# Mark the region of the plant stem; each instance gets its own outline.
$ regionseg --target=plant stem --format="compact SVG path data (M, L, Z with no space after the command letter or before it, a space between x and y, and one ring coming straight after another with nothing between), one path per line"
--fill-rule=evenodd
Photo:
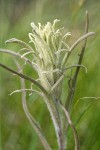
M18 57L22 59L32 65L32 62L30 60L25 57L20 57L22 56L18 53L14 52L10 50L1 49L0 47L0 52L6 53L12 55L16 57Z
M50 97L49 98L44 95L44 100L50 113L52 119L55 129L58 142L59 150L65 150L63 135L62 130L61 124L61 120L59 111L59 107L57 103L57 101Z
M67 52L64 58L62 63L62 67L65 65L70 55L76 46L82 41L86 39L90 36L94 35L96 33L92 32L90 32L85 34L77 40L71 47L69 50L69 51L68 55Z
M31 114L28 109L26 99L26 90L30 90L28 89L25 90L25 80L22 78L20 78L21 84L22 99L22 103L23 109L27 118L35 131L40 139L40 140L43 145L45 150L48 150L46 149L51 150L52 150L47 141L42 129L41 129L40 125L36 120ZM15 62L17 66L19 71L20 71L20 66L18 62L16 60Z
M61 104L63 110L67 118L69 124L72 129L74 137L75 145L75 150L80 150L79 141L78 135L76 130L71 120L68 112L65 107Z
M39 137L41 142L43 145L45 150L48 150L46 149L51 150L51 148L48 143L41 128L39 124L35 119L34 117L33 119L33 117L30 113L27 106L26 99L26 92L24 92L26 91L22 92L22 103L23 109L26 115L26 116L28 119L33 128ZM21 84L23 90L25 87L24 79L21 78Z
M66 102L65 106L68 111L70 111L70 107L72 103L74 97L76 86L77 79L79 72L80 68L81 67L77 66L73 79L71 83L71 89L69 90ZM78 65L81 65L83 58L84 53L86 46L87 38L85 38L85 40L83 44L81 52L79 56ZM89 34L88 33L89 21L88 13L86 10L86 20L85 31L85 35ZM75 45L71 47L73 47L76 45L74 44ZM76 41L75 43L77 43Z
M13 73L21 77L22 78L23 78L29 81L34 84L41 89L41 90L44 94L49 96L47 92L38 82L31 78L25 75L14 70L0 63L0 66L5 69L8 70L8 71Z
M58 141L59 149L60 150L64 150L63 145L63 140L62 136L63 138L61 126L61 122L60 118L59 111L56 105L56 101L52 99L45 89L36 81L33 79L21 73L16 72L18 71L13 70L10 68L0 63L0 66L5 69L21 77L22 78L23 78L29 81L34 84L41 89L41 90L44 94L45 95L44 100L47 106L52 118L56 133Z

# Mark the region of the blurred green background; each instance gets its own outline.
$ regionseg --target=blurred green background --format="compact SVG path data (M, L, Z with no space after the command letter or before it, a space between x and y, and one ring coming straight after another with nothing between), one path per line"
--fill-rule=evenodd
M59 24L60 27L65 27L64 33L69 31L73 34L68 41L70 45L80 36L84 33L85 19L85 11L88 10L90 18L90 24L89 31L95 31L95 36L89 39L85 53L83 63L88 69L88 73L86 75L82 68L80 72L78 79L76 92L74 100L74 105L79 98L88 96L95 97L100 97L100 33L100 0L0 0L0 48L10 49L17 52L19 49L19 45L13 44L5 45L5 41L10 38L14 37L29 42L28 33L31 32L30 22L35 22L36 24L40 22L44 24L49 21L51 22L55 19L59 19L61 20ZM43 150L41 143L28 121L22 109L21 94L15 94L9 97L9 95L13 90L20 89L20 82L19 78L4 70L0 67L0 150ZM81 150L100 150L100 99L97 100L93 99L85 99L79 101L79 102L74 108L71 116L79 135L80 143ZM31 112L36 118L40 123L45 133L47 138L53 149L53 150L57 150L57 145L56 138L51 120L48 112L46 106L40 98L35 94L29 97L28 92L27 97L28 106ZM0 62L16 70L16 66L14 64L14 60L12 56L6 54L0 53ZM72 132L69 128L67 140L68 140L68 150L74 150L74 142ZM76 49L69 61L70 65L74 64L77 60L77 55L81 47L81 45L76 48ZM33 70L28 66L23 72L33 77L33 78L37 78ZM67 81L65 80L63 87L63 102L66 98L67 94ZM27 87L31 87L29 83L26 83Z

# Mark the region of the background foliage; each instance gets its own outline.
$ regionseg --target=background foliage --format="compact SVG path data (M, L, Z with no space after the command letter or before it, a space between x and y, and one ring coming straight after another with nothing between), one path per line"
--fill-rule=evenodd
M17 44L5 45L5 40L14 37L25 41L29 41L28 32L31 32L30 22L34 21L36 23L40 22L45 24L48 21L52 22L56 18L61 20L58 26L65 27L65 32L69 31L73 34L68 40L69 45L84 33L85 17L85 11L88 10L90 18L90 26L89 31L93 31L96 33L95 36L89 39L88 43L84 57L83 63L88 69L87 76L81 69L78 79L76 92L74 100L74 104L76 104L77 100L82 97L90 96L95 97L100 97L100 65L99 61L100 55L99 48L100 50L100 35L99 37L100 29L100 0L1 0L0 3L0 47L7 49L10 49L17 52L20 48ZM12 96L8 96L13 90L20 89L20 85L19 78L4 70L0 68L0 150L14 150L16 147L16 150L42 150L43 148L37 136L33 130L31 126L27 120L23 111L21 101L21 94L15 94ZM86 99L84 100L80 100L78 104L73 106L72 119L78 131L80 140L81 150L99 150L100 146L100 99L96 100L92 99ZM53 149L53 150L57 150L57 145L53 127L51 122L50 117L45 105L42 100L35 94L29 97L27 94L28 106L31 112L39 121ZM16 66L14 64L14 59L6 54L0 53L0 62L7 65L12 68L16 69ZM68 150L72 150L74 142L71 130L69 130L68 135ZM77 55L81 46L80 44L76 50L69 62L71 64L75 63L77 59ZM36 78L36 74L32 71L29 65L24 71L26 74ZM66 99L67 91L66 79L64 83L63 101ZM30 87L29 83L26 83L28 87Z

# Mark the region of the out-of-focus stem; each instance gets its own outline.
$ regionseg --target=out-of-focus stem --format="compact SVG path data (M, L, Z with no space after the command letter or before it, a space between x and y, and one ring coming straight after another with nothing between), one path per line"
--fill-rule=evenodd
M70 107L72 103L72 99L73 101L75 91L77 79L79 72L80 68L81 67L77 66L73 79L71 82L71 87L73 88L69 89L69 90L66 102L65 106L68 111L70 111ZM85 38L81 51L80 55L79 56L78 65L81 65L83 59L84 53L86 46L87 38ZM88 32L89 24L89 20L88 13L86 10L86 20L85 31L85 35L86 35L90 34L86 32ZM77 44L73 44L75 45L71 47L73 47ZM81 39L77 40L80 41L80 40ZM74 42L77 43L77 42L78 41Z
M75 145L75 150L80 150L79 141L78 135L76 130L71 120L68 112L65 107L61 104L63 110L65 114L69 124L72 129L74 137Z

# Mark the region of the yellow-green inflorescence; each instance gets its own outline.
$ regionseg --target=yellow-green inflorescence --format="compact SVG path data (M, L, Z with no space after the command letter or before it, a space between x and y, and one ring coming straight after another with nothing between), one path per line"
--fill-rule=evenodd
M34 62L37 66L37 68L36 68L39 78L39 80L42 86L50 93L52 93L55 98L59 99L61 95L62 83L62 79L60 82L60 79L63 74L63 63L65 56L67 53L69 49L69 47L65 42L66 37L71 34L69 33L62 35L61 30L63 29L57 29L57 23L60 21L56 19L56 21L55 19L52 25L50 22L47 22L47 24L43 26L39 22L37 27L32 21L31 25L32 29L32 33L29 33L30 43L31 41L34 45Z

